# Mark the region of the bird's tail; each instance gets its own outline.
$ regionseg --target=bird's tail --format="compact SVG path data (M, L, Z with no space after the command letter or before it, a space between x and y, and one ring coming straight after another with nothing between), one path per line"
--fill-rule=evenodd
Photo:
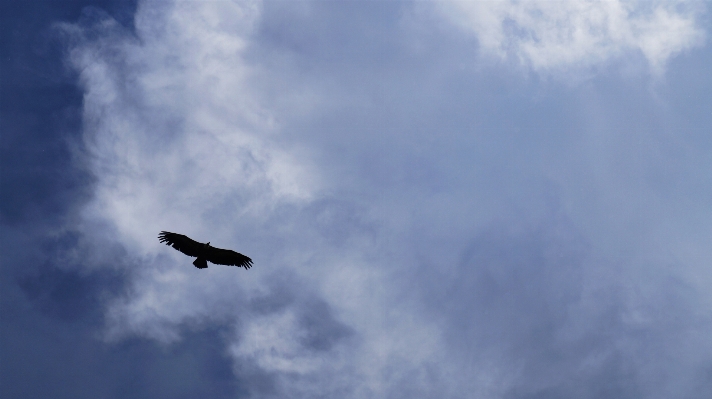
M198 257L193 263L195 267L201 269L206 268L208 267L207 262L205 258Z

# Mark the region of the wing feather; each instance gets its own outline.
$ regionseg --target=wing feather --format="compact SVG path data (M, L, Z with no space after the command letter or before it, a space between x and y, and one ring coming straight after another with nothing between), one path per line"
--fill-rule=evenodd
M248 270L252 265L252 260L248 257L232 250L228 250L214 247L210 247L205 254L207 260L212 263L222 265L243 267Z
M200 256L203 245L205 245L195 241L184 235L163 231L158 236L160 242L165 243L168 245L189 256L196 257Z

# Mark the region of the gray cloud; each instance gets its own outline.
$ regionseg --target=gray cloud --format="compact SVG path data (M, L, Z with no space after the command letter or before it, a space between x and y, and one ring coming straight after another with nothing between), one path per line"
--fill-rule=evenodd
M241 391L257 397L463 397L522 398L553 397L703 397L712 352L702 333L709 325L706 284L712 276L705 270L707 223L705 195L711 190L693 171L709 169L694 124L685 125L673 60L670 85L649 82L644 74L603 74L570 87L483 61L487 56L470 51L467 37L439 25L417 26L418 15L409 3L351 4L353 14L332 3L148 3L139 8L134 35L99 17L89 26L65 27L75 40L71 60L80 72L85 94L85 132L91 172L97 177L95 195L77 227L99 250L113 243L126 250L126 261L108 264L85 248L86 270L112 268L128 275L128 292L106 303L106 337L115 343L136 336L180 346L187 332L225 325L224 344ZM232 247L253 257L257 266L249 271L215 267L197 272L185 257L160 245L154 235L166 228L224 247ZM686 34L671 52L652 54L656 66L690 46L699 26L665 8L662 15L684 22ZM702 71L707 47L685 61ZM624 54L640 50L636 42L610 45ZM598 48L576 47L586 57L599 57ZM621 24L637 24L636 16L625 15ZM709 125L709 117L694 113L700 125ZM29 291L42 282L27 282Z

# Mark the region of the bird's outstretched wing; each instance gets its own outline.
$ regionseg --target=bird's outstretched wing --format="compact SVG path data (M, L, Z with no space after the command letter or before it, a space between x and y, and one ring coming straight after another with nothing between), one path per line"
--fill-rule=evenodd
M191 239L184 235L163 231L158 236L160 242L165 243L170 246L189 256L196 257L200 256L201 250L204 245Z
M209 247L205 255L206 260L215 264L233 266L243 267L248 270L252 265L252 259L235 251L217 248L213 247Z

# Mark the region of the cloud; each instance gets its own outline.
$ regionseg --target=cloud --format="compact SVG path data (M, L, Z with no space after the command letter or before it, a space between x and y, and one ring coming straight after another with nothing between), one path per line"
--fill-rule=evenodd
M655 74L660 74L671 57L703 43L705 35L697 20L700 10L700 4L684 2L598 1L583 1L471 1L438 3L438 8L449 21L477 38L482 51L500 58L511 57L539 72L572 68L586 68L604 65L613 60L639 54L644 57Z
M96 10L86 13L82 27L64 25L73 42L70 60L79 73L84 93L84 135L89 167L96 180L94 198L84 210L81 228L86 239L100 249L112 241L126 248L128 258L112 265L131 275L129 292L108 304L106 339L112 342L136 334L168 344L181 340L181 328L223 324L235 329L228 348L242 374L258 373L271 382L266 392L293 392L295 397L359 390L379 395L389 389L381 372L396 362L415 368L435 351L432 328L385 310L389 289L380 269L385 260L376 258L378 246L371 248L373 223L355 204L338 200L322 187L321 174L299 145L289 145L287 128L281 125L274 109L262 102L255 83L263 79L259 65L249 62L247 54L263 6L257 2L147 2L140 5L133 34ZM257 265L251 270L210 267L209 273L197 274L187 257L159 244L155 235L162 230L177 231L221 247L230 247L250 255ZM83 257L86 268L102 267L89 256ZM261 393L259 383L247 388Z
M88 244L77 249L86 269L112 267L128 275L129 291L107 304L105 338L112 343L137 335L176 346L187 332L221 326L240 388L256 397L582 397L654 395L655 389L694 396L712 348L696 331L711 324L692 309L706 308L700 282L711 278L681 246L665 239L674 230L680 237L699 238L709 231L686 232L685 213L705 209L707 197L698 192L682 211L677 200L663 194L668 186L648 176L666 166L674 177L708 166L701 157L685 162L660 148L686 149L688 144L666 145L667 129L678 121L634 83L624 91L616 78L604 76L602 86L568 89L525 80L505 71L460 68L464 46L434 37L417 37L423 47L408 47L418 33L402 21L412 5L389 2L358 3L356 13L345 13L336 3L224 2L144 2L136 13L136 32L127 32L101 14L89 14L81 26L65 26L74 41L70 57L84 90L84 127L89 169L96 178L95 194L78 227ZM457 7L483 7L482 49L516 55L536 69L599 64L635 47L659 63L693 43L694 23L663 5L640 10L612 3L567 3L560 12L543 3L477 3ZM199 272L184 255L157 243L160 230L175 231L250 255L256 264L251 270L212 266ZM680 24L683 40L656 49L646 44L655 24L666 19ZM95 261L104 250L119 244L127 254L116 262ZM558 30L574 29L569 17L600 29L567 37ZM682 370L666 383L655 379L672 368ZM509 29L522 30L521 40L510 41ZM528 43L531 33L545 41ZM707 255L704 246L688 244ZM678 350L685 354L666 362Z

